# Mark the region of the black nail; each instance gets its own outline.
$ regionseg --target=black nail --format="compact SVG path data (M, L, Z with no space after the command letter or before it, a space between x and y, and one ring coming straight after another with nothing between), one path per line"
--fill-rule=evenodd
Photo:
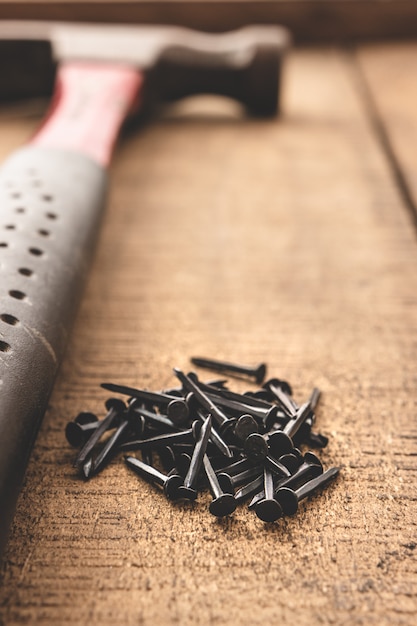
M194 451L195 443L175 443L171 445L174 450L175 454L186 453L192 455L193 451Z
M65 431L65 435L68 443L74 447L79 447L84 444L90 435L97 427L99 421L97 416L89 412L82 412L72 421L67 423Z
M277 406L271 405L267 408L248 405L250 404L244 404L220 395L206 393L207 397L217 406L227 409L231 412L238 416L244 414L248 414L257 419L263 423L270 423L277 419L279 409Z
M334 467L304 484L295 490L285 487L280 488L275 492L275 497L282 507L283 511L286 515L292 515L296 513L300 501L313 493L319 488L324 486L331 481L338 475L340 468Z
M313 411L314 411L318 404L320 399L321 393L320 389L319 389L315 387L312 391L308 401Z
M129 430L131 434L137 437L141 437L145 431L146 425L146 421L145 417L135 410L132 410L130 406L127 412L127 418L129 422Z
M267 455L264 461L267 468L272 471L279 476L287 476L287 477L291 476L290 470L281 461L276 459L272 455Z
M311 414L311 409L309 403L307 402L298 409L293 418L290 419L282 430L278 430L271 432L268 438L268 444L273 455L278 458L283 455L292 452L294 447L294 443L292 439Z
M319 433L317 433L310 431L307 435L306 440L306 444L309 445L314 448L321 448L319 449L325 448L328 444L328 437L325 436Z
M312 412L311 407L308 401L297 410L293 418L289 420L285 427L283 428L283 432L287 435L292 439L304 423L310 416Z
M267 455L269 450L268 445L268 437L264 435L257 433L253 433L247 437L243 444L244 452L248 458L254 461L260 461L264 459Z
M227 389L221 388L217 388L211 385L202 383L192 371L189 375L203 391L214 396L219 396L226 399L235 401L244 405L260 408L267 410L271 409L271 403L253 396L253 395L235 393ZM191 377L193 373L195 377Z
M252 400L258 400L264 403L272 404L271 403L271 394L265 389L258 389L260 390L252 391L248 391L244 392L243 396L247 397Z
M179 489L180 496L191 500L195 500L197 496L197 492L195 488L198 479L198 475L203 461L209 439L211 428L211 416L210 414L201 427L200 435L195 445L191 460L189 469L184 479L184 484Z
M236 487L245 483L249 482L258 476L262 469L258 466L252 466L236 474L229 474L225 472L221 472L217 473L217 477L219 482L221 486L224 491L230 493L234 493Z
M183 425L188 420L189 416L189 410L187 405L185 401L180 399L176 399L169 402L166 408L167 417L177 425Z
M242 502L249 497L254 494L259 492L263 486L264 478L262 473L260 475L236 491L234 497L237 503ZM262 497L264 497L263 490L262 492Z
M209 483L211 494L212 492L213 499L209 506L210 513L218 517L223 517L230 514L235 511L237 504L233 496L229 493L223 492L219 482L207 455L204 455L203 459L204 467Z
M128 386L109 383L102 383L101 387L110 391L123 394L135 398L139 399L157 406L166 407L167 417L176 424L183 424L188 418L189 412L185 401L175 396L133 388Z
M116 452L118 443L123 436L128 431L129 425L129 419L123 419L112 435L107 441L95 459L94 458L92 469L90 475L95 475L99 473L111 459L114 453Z
M266 381L261 387L269 394L270 399L277 399L277 391L278 389L286 395L290 397L290 402L294 402L292 398L293 393L292 389L290 385L287 381L276 378L271 378Z
M162 428L177 431L179 426L170 419L167 416L160 413L156 413L148 410L136 404L137 400L133 400L129 407L129 411L133 413L137 413L145 418L146 422L158 428Z
M278 430L282 430L291 418L286 411L282 410L279 406L275 406L275 413L271 410L270 414L265 417L264 424L264 430L267 432L273 432Z
M219 473L222 472L230 475L234 475L239 473L254 466L254 463L250 461L247 457L241 457L230 463L227 465L223 465L215 470Z
M223 413L208 397L189 376L185 375L181 370L174 368L174 373L186 388L190 391L192 391L195 397L199 402L203 408L209 412L218 425L221 433L235 423L235 420L233 420Z
M240 365L229 362L221 361L198 357L191 358L191 362L199 367L206 368L221 372L227 372L231 374L237 374L255 378L255 382L259 384L263 381L266 373L266 365L262 363L254 367Z
M293 442L286 434L281 431L273 431L263 434L263 435L255 433L249 436L243 444L244 452L251 460L260 461L266 458L271 453L275 458L279 458L283 455L288 454L293 452L294 448Z
M290 474L294 474L298 469L301 463L299 455L294 453L291 453L280 456L278 460L284 467L286 467Z
M274 486L272 472L266 468L264 470L264 498L258 502L255 508L256 515L263 521L268 522L273 522L282 517L283 510L280 504L274 498Z
M255 419L251 415L247 414L242 414L238 419L234 428L234 434L239 440L244 441L246 440L248 436L254 433L258 433L259 429L258 425Z
M323 473L323 467L319 458L311 452L307 452L304 456L302 464L298 468L289 478L279 481L279 487L289 487L293 489L297 488L302 484L306 482L306 479L310 479L315 478Z
M73 422L69 423L74 423L82 425L88 425L92 423L96 423L99 421L97 415L94 414L90 412L81 412L74 418Z
M323 468L320 460L313 453L307 452L304 456L303 461L296 471L291 476L282 478L276 483L276 491L282 487L287 487L294 490L302 484L311 479L314 478L323 473ZM261 492L255 496L249 506L249 508L253 508L259 500L264 497L264 493Z
M280 430L278 430L269 434L268 443L271 453L274 457L279 458L284 455L293 453L294 449L294 444L291 438L284 432Z
M126 406L124 402L114 398L109 398L105 404L108 412L104 419L100 421L99 425L93 432L79 453L74 463L75 468L83 465L91 454L93 449L107 429L111 428L114 423L120 418L120 414L124 412Z
M276 396L276 400L279 406L286 412L288 416L293 417L298 409L298 406L292 398L292 397L287 395L280 387L271 386L270 388L274 389L274 395Z
M89 479L91 475L93 467L93 461L92 457L89 457L84 463L81 469L82 474L85 479Z
M233 458L233 453L228 445L214 427L212 425L210 436L210 440L217 449L224 457L229 458ZM198 417L203 421L208 417L199 409L197 412Z
M122 451L129 451L168 446L179 443L189 443L193 441L195 429L191 428L183 431L158 435L144 439L137 439L124 442L119 448Z
M165 495L170 499L174 500L179 497L178 490L184 480L178 475L173 475L167 476L160 472L156 469L138 460L136 457L125 457L126 464L137 473L143 477L163 487Z

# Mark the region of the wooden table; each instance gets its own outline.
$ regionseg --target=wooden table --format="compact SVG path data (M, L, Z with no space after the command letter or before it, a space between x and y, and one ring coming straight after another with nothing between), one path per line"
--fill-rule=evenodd
M286 68L282 117L270 120L249 120L235 104L206 97L178 105L121 144L112 168L112 192L94 266L80 313L30 464L6 553L0 597L0 625L39 625L282 624L414 625L417 609L416 385L417 249L415 231L417 184L417 44L411 43L349 48L318 48L292 51ZM325 466L339 465L343 468L336 484L302 505L297 515L266 526L244 507L220 523L207 513L208 494L201 497L194 506L174 505L126 469L120 457L90 483L79 480L71 465L75 454L64 439L64 424L82 409L103 414L106 395L98 384L106 380L157 389L173 384L172 366L189 369L189 357L198 353L250 363L266 360L270 374L289 379L300 402L316 384L324 392L317 414L317 426L331 441L320 455ZM1 158L22 143L36 125L39 113L16 108L3 111L0 118Z

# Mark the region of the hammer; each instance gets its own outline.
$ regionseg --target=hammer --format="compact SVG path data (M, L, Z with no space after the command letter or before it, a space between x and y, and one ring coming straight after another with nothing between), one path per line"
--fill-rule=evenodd
M247 27L231 33L212 35L177 27L139 27L30 22L0 22L0 101L52 95L50 107L45 119L29 143L10 157L0 171L0 549L4 544L31 448L47 404L77 308L98 232L106 194L106 170L121 126L127 118L153 109L156 102L170 102L191 94L210 93L225 95L241 102L251 114L260 116L273 115L278 111L281 63L290 38L284 28L269 26Z

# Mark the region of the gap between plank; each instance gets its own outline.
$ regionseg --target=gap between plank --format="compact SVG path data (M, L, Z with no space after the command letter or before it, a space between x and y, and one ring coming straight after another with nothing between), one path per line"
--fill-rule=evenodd
M402 168L390 138L390 136L372 92L372 88L366 78L356 53L356 47L348 47L347 50L351 60L351 65L353 77L357 85L364 107L366 115L381 147L385 155L402 199L412 220L415 235L417 232L417 206Z

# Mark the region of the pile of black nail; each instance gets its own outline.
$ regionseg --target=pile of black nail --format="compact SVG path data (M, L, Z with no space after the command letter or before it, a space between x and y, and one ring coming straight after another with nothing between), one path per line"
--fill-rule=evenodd
M106 400L107 415L101 421L92 413L81 412L65 429L68 443L80 449L74 464L86 480L95 476L119 453L140 452L141 458L125 454L125 463L140 476L161 487L169 500L196 500L199 491L208 487L213 497L208 510L218 518L231 514L238 504L251 498L249 506L262 521L273 522L285 515L292 515L297 511L299 502L335 478L340 469L335 467L324 472L319 458L310 451L300 452L306 448L324 448L327 444L327 438L313 431L316 408L321 392L315 387L308 400L300 406L294 401L291 386L285 381L274 378L264 383L260 389L241 394L230 391L224 379L201 382L193 371L187 375L177 369L173 370L182 385L162 392L153 392L110 383L101 384L104 389L129 396L128 402L113 398ZM251 368L213 360L192 358L195 365L241 377L252 377L258 385L262 384L267 370L264 364Z

